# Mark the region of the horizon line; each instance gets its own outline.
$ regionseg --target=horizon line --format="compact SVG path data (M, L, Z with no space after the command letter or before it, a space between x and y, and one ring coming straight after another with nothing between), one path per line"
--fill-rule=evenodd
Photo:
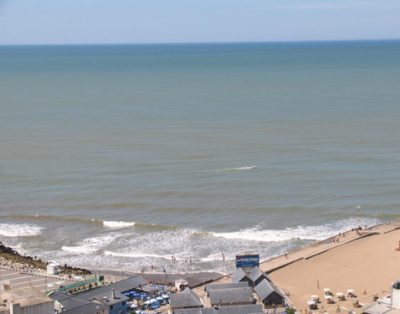
M279 44L312 43L323 43L356 42L389 42L400 41L400 38L386 38L382 39L333 39L297 40L287 40L265 41L216 41L182 42L120 42L89 43L16 43L0 44L0 47L24 47L31 46L29 47L40 46L119 46L131 46L138 45L136 46L167 45L204 45L233 44L231 45L240 44L274 44L281 43Z

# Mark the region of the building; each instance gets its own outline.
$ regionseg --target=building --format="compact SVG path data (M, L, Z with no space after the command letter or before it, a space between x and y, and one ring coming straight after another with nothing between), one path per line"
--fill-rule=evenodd
M0 307L0 314L54 314L54 301L41 292L31 288L25 288L23 289L1 290L0 289L1 301L0 305L4 305L4 307Z
M392 286L392 306L395 310L396 309L400 310L400 281L396 281Z
M207 292L207 296L209 295L209 291L217 289L221 290L222 289L242 288L249 287L248 283L246 282L235 282L233 283L212 284L207 284L205 287L205 291Z
M393 283L391 296L387 298L380 299L375 303L371 305L364 309L363 314L400 314L400 281L397 281Z
M247 282L248 286L250 286L252 285L252 281L249 277L248 273L242 268L237 268L235 272L231 275L231 281L234 282L238 283L239 282Z
M248 305L230 306L222 306L217 309L216 310L215 314L264 314L263 310L262 305L258 304L252 304Z
M254 289L261 301L265 306L278 305L284 305L285 303L285 297L275 285L271 282L266 279L261 280L258 284Z
M239 305L254 304L255 300L253 296L252 288L248 287L242 287L240 288L214 289L209 290L209 294L210 304L213 306L220 306Z
M191 309L179 309L174 311L174 314L216 314L215 309L213 308L193 308Z
M121 293L137 289L142 290L142 287L146 285L147 281L141 276L134 276L124 280L118 281L109 285L92 289L75 295L83 299L89 300L94 297L103 294L110 296L113 288L114 290Z
M107 286L98 287L72 296L67 294L64 292L54 292L50 295L56 302L56 309L63 311L62 313L71 314L99 314L97 313L106 314L113 314L128 313L128 303L127 305L128 298L122 293L137 289L140 289L148 283L142 276L134 276L127 279L116 282Z
M170 306L172 313L176 313L176 310L185 309L194 309L203 308L204 306L199 297L193 291L188 288L185 289L185 290L180 293L176 294L171 294L170 297Z
M271 281L269 277L268 277L266 273L262 272L260 268L258 267L254 267L250 272L248 275L248 277L250 280L253 287L257 286L261 281L265 279L269 281Z
M113 289L110 294L105 292L95 296L90 299L95 303L97 303L103 305L105 309L104 314L123 314L128 313L128 307L127 300L128 302L128 297Z
M216 308L189 309L182 310L178 310L174 313L179 314L263 314L263 310L262 305L258 304L250 304L250 305L228 306L223 306Z
M49 295L55 302L55 306L54 306L56 313L71 314L83 314L81 313L90 314L102 314L106 311L104 305L92 302L75 296L69 295L63 292L54 292Z

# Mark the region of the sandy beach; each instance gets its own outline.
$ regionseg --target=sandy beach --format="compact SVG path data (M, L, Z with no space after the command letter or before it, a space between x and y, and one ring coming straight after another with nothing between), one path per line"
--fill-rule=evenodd
M400 277L400 253L398 249L400 244L400 222L392 222L361 230L352 230L288 253L260 263L260 268L267 273L280 289L286 293L292 305L299 311L304 313L309 312L307 308L307 301L314 295L318 295L321 301L316 312L336 313L340 310L347 312L351 310L361 314L363 307L371 304L375 296L382 297L389 294L391 284ZM338 300L336 293L342 293L346 295L348 289L353 289L357 296L343 301ZM329 305L324 296L323 289L330 288L335 302ZM230 275L221 277L210 280L216 283L230 282ZM201 285L194 289L199 296L203 296L205 287ZM354 307L353 303L356 299L360 303L361 307ZM10 259L7 263L13 263ZM3 259L8 256L4 255Z
M292 306L303 313L311 311L307 308L307 302L312 295L318 295L321 301L318 305L318 309L312 312L324 312L333 313L354 311L360 314L364 307L373 303L373 296L383 297L389 294L391 284L400 277L400 251L396 250L399 246L400 236L400 223L394 222L386 224L378 225L362 231L351 230L345 233L271 259L260 264L262 270L268 272L271 278L288 296ZM344 301L339 301L335 293L341 292L346 295L347 289L353 289L357 296L353 298L348 298ZM335 302L334 304L326 304L323 288L330 288ZM230 282L230 276L228 275L214 282L223 283ZM201 296L204 294L204 287L199 287L194 290ZM359 300L361 307L354 307L353 302Z
M331 240L288 254L287 258L282 256L262 264L262 269L268 271L280 264L284 266L270 273L272 280L287 293L294 306L299 310L305 311L311 295L318 295L322 301L318 305L319 311L326 311L330 313L337 312L338 308L342 311L354 310L361 313L362 309L353 307L353 301L357 300L364 305L372 304L374 295L382 297L390 293L390 285L396 280L400 278L400 251L395 250L399 247L400 235L399 224L392 223L385 225L379 225L359 234L355 231L350 231L343 235L336 237L335 241ZM336 293L341 292L345 294L348 289L355 289L356 298L348 298L344 301L338 301ZM323 288L330 288L335 300L335 304L327 304L323 292Z

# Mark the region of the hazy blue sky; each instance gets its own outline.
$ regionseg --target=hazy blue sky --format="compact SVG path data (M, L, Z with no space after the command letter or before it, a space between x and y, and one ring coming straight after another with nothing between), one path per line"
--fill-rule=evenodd
M227 41L281 41L306 40L369 39L400 38L400 0L198 0L194 1L190 0L0 0L0 44L78 43L139 43L162 42L204 42Z

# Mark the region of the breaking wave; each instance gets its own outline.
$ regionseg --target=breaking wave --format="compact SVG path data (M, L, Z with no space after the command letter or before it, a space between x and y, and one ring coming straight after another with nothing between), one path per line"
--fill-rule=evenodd
M103 221L103 226L109 228L118 229L130 227L135 225L137 223L133 222L117 221Z
M40 235L42 231L44 228L36 225L30 224L18 224L4 223L0 223L0 235L7 237L29 237L36 236Z
M231 239L252 241L269 242L281 242L295 239L306 240L323 240L336 235L341 232L347 231L358 226L372 226L379 223L379 219L368 218L364 218L360 220L355 218L351 218L349 219L343 220L333 223L315 226L301 226L291 227L280 230L267 229L263 231L259 226L234 232L227 232L221 233L215 232L211 232L211 235L227 239Z
M110 234L104 236L88 238L83 240L80 242L75 246L62 246L62 250L70 253L91 254L96 252L102 249L108 245L116 239L122 235L120 234Z
M166 256L155 254L146 253L140 252L130 252L126 253L109 251L105 251L104 254L104 255L109 256L124 257L133 258L156 258L171 259L171 256Z

